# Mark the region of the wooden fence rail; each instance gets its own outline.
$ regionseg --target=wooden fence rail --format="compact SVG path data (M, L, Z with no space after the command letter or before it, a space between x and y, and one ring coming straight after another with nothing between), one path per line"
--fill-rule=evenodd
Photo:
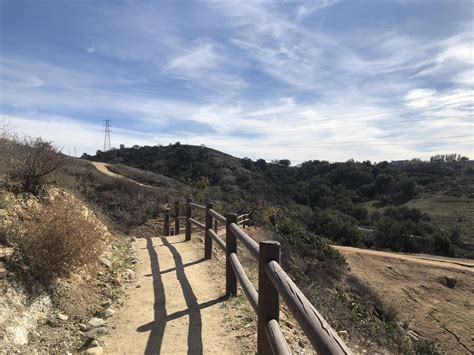
M239 227L241 223L243 228L249 225L250 219L249 214L228 214L224 216L214 210L212 204L200 205L188 198L184 204L176 202L174 208L174 230L170 229L171 209L165 210L164 229L166 236L180 233L180 221L185 219L185 240L191 240L193 225L204 231L204 258L209 260L212 256L212 244L214 240L218 247L226 253L226 295L231 296L237 296L237 281L241 286L243 291L257 315L258 320L257 337L257 354L292 354L279 325L279 307L280 297L285 302L318 354L351 354L350 350L280 266L280 244L275 241L263 241L258 243ZM258 292L252 284L240 262L237 253L237 241L241 241L259 263L258 282ZM193 210L205 211L205 219L204 224L193 218ZM226 234L225 242L217 233L219 222L225 224ZM180 215L180 207L184 208L185 216Z

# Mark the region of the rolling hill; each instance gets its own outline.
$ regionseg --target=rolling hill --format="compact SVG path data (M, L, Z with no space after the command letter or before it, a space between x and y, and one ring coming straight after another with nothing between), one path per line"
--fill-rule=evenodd
M247 158L237 158L213 149L176 143L168 146L150 146L115 149L105 152L98 151L95 156L83 155L86 159L110 163L111 170L144 183L154 181L146 171L175 180L201 191L201 199L211 199L241 210L252 210L255 219L264 219L263 209L289 209L311 230L328 238L339 244L372 247L407 252L421 252L453 256L474 257L474 234L472 226L474 191L474 162L464 160L423 162L419 160L377 163L352 161L333 163L317 160L305 162L298 166L292 166L288 160L280 160L269 163L261 159L254 161ZM361 233L361 225L374 233Z

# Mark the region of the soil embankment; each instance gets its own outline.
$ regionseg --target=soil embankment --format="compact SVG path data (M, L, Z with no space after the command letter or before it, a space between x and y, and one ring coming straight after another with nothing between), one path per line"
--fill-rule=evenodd
M474 339L471 334L474 327L474 263L468 260L422 255L411 255L337 246L338 250L345 255L353 273L377 292L383 302L393 307L400 322L414 336L426 337L437 340L442 346L445 353L470 354L474 351ZM456 284L451 289L447 284L447 278L451 279Z

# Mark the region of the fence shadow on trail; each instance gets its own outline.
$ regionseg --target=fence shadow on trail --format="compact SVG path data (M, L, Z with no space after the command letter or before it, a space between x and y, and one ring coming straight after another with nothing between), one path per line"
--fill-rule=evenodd
M165 329L167 322L187 315L189 317L187 342L188 354L203 354L202 325L201 310L222 302L226 299L226 295L215 299L199 304L188 279L185 271L185 267L200 263L203 259L198 260L184 264L181 256L175 247L165 237L156 238L155 241L161 240L163 246L168 248L172 255L175 263L175 268L161 271L159 262L158 255L153 244L153 238L147 237L147 248L149 253L153 280L154 296L154 321L136 328L138 332L150 332L145 352L145 354L158 354L161 350ZM161 275L170 271L175 271L185 299L187 309L173 313L169 315L166 314L166 299L163 281Z

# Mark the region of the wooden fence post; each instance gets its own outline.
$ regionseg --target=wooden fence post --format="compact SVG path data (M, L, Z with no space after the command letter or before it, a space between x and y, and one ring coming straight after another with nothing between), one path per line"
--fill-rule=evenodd
M226 214L226 293L229 297L233 296L237 296L237 279L232 267L230 256L231 253L237 253L237 244L236 237L230 229L230 225L237 222L237 214Z
M189 205L192 201L191 197L186 200L186 223L185 240L189 241L190 239L191 241L191 227L192 229L191 223L188 219L192 217L192 209L190 205Z
M164 235L166 236L170 236L170 212L169 208L166 208L165 212L164 225Z
M280 244L275 241L261 241L259 249L258 302L258 319L257 350L257 354L271 354L272 350L265 331L266 325L271 319L275 319L278 323L279 319L279 295L277 290L272 283L266 272L266 266L270 261L274 260L280 263Z
M216 220L214 220L214 230L217 234L218 226L218 221Z
M212 238L210 234L209 233L209 229L212 229L212 226L213 218L209 211L209 210L213 208L213 204L211 203L207 203L206 206L205 228L205 248L204 246L205 251L204 258L207 259L211 259L212 255Z
M175 204L175 228L174 226L175 231L174 235L179 235L180 233L180 227L179 212L180 214L179 207L179 201L176 201Z
M243 219L243 225L242 226L244 230L246 226L246 214L244 214Z

